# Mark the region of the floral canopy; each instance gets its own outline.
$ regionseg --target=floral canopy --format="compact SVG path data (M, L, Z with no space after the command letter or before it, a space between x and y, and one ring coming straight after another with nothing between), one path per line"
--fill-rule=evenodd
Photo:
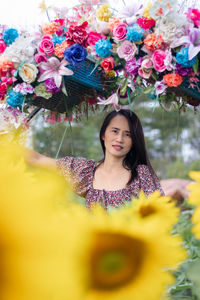
M184 12L175 0L156 0L144 5L136 1L130 4L124 3L119 11L113 8L107 3L96 0L92 2L88 0L80 0L80 4L72 8L54 9L55 17L50 20L48 10L43 1L41 8L47 13L48 22L39 26L39 30L32 33L1 25L0 30L0 100L8 110L28 112L31 107L35 107L35 112L42 108L47 109L65 117L71 117L75 111L83 112L89 106L94 108L100 105L110 105L117 109L125 105L131 104L137 95L143 93L150 97L154 101L159 103L163 108L172 106L178 110L185 110L188 105L196 106L200 105L200 78L199 71L200 49L200 10L190 7Z

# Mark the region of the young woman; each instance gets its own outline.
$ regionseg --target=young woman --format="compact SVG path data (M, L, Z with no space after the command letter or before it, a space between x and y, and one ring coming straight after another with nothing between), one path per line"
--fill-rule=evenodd
M97 163L92 160L88 160L84 158L66 157L57 160L51 159L39 154L35 153L32 159L40 164L46 164L58 167L66 178L71 182L73 188L78 195L85 197L86 201L86 207L91 207L94 203L98 202L106 208L110 205L116 207L118 207L127 201L130 201L132 197L138 197L139 190L143 190L147 196L156 190L158 190L163 194L159 181L150 163L146 149L142 126L139 119L136 114L129 110L121 109L123 110L110 112L106 117L100 131L100 140L104 156L102 160Z

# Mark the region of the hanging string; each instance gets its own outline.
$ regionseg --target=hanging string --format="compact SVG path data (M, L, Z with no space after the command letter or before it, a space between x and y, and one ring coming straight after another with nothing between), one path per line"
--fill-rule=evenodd
M67 126L66 127L62 137L59 147L56 154L55 159L57 159L60 152L61 148L63 144L64 139L66 135L67 131L69 127ZM68 125L67 122L65 123Z

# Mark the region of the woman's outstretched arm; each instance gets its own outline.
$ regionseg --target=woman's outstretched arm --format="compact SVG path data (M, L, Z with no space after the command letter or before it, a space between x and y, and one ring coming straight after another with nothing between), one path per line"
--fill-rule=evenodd
M56 168L56 160L54 159L41 154L33 150L27 149L26 147L25 152L25 159L27 163L37 166L44 166Z

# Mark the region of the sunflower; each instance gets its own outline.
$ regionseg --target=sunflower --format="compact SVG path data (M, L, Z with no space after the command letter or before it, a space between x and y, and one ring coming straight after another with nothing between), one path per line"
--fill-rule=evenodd
M1 191L0 204L0 270L1 274L0 289L0 299L9 300L23 300L66 299L66 291L70 291L75 287L69 277L68 271L70 263L70 256L67 255L68 246L72 237L68 232L71 230L72 222L70 218L66 218L64 225L60 221L60 216L66 207L66 195L69 199L71 193L66 185L65 179L51 169L38 169L27 167L23 155L23 149L16 143L11 143L9 139L0 137L0 187Z
M170 197L162 196L161 198L159 190L146 197L145 194L141 191L138 198L134 198L131 203L129 203L123 208L118 212L115 213L123 214L127 221L131 221L133 217L136 218L148 226L153 226L160 227L159 230L163 229L163 231L167 231L171 229L173 225L178 221L179 209L175 205L174 201Z
M197 207L194 212L192 217L192 221L194 225L192 229L192 231L197 239L200 239L200 207Z
M100 209L96 209L90 216L86 217L87 221L86 231L85 235L87 239L80 237L78 244L74 250L72 260L75 264L70 274L76 278L80 277L85 280L79 281L79 288L86 291L82 299L91 300L113 300L130 300L134 299L141 300L151 300L160 299L168 284L172 283L173 279L172 275L165 268L176 268L181 261L186 257L185 252L181 247L181 238L165 233L155 226L148 228L144 223L133 217L129 225L122 215L113 214L109 215Z
M195 183L191 183L187 188L190 192L190 197L189 195L188 201L190 204L199 205L200 205L200 171L193 171L189 172L190 177L195 181L196 181Z

